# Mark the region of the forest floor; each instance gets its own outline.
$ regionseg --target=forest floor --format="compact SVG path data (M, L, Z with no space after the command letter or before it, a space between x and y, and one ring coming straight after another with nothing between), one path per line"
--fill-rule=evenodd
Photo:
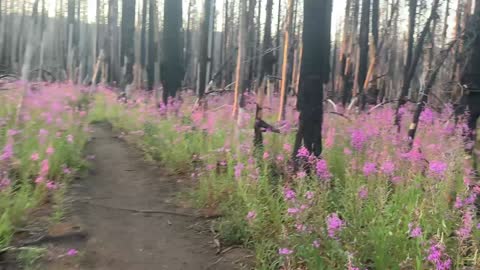
M95 124L92 141L87 146L86 155L95 156L88 176L74 182L70 196L72 204L67 220L69 225L64 226L85 232L86 236L83 240L64 241L48 245L48 253L64 253L69 249L79 250L77 256L53 256L41 269L57 270L79 269L126 270L169 269L176 270L227 269L241 269L239 262L247 254L240 249L221 250L214 245L219 242L214 239L208 225L210 221L198 217L196 211L178 206L177 195L184 190L185 184L178 177L165 175L159 167L145 161L142 152L115 136L110 126L106 124Z

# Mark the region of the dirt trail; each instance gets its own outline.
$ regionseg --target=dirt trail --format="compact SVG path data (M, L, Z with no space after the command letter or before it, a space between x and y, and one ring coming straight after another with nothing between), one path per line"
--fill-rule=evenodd
M163 270L239 269L226 259L216 256L212 244L213 238L207 233L200 234L191 228L198 220L191 211L177 207L174 203L174 197L182 188L173 178L162 175L161 169L144 161L142 153L133 147L114 137L110 127L103 124L94 126L94 137L87 147L87 154L95 156L90 175L74 184L72 188L73 205L72 218L89 234L86 243L72 245L81 251L76 262L67 267L65 263L53 261L47 269L63 269L140 270ZM124 209L152 210L166 213L140 213Z

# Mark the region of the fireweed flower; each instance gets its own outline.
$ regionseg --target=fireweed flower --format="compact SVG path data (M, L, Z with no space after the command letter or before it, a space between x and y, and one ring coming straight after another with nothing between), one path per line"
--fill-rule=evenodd
M13 145L12 143L8 143L4 146L2 154L0 156L0 161L4 160L8 160L12 158L14 155L13 149Z
M39 175L42 176L46 176L48 174L49 170L49 161L46 159L41 162L41 166Z
M298 179L302 179L306 177L307 175L308 174L304 171L298 171L296 176Z
M0 192L3 189L8 188L6 187L10 186L11 182L10 179L9 179L5 177L4 178L0 180Z
M363 200L367 198L368 196L368 188L366 186L362 186L359 190L358 193L358 197Z
M433 111L429 108L425 108L421 115L420 116L419 120L425 123L432 123L434 119L434 115Z
M473 216L470 210L466 210L464 213L463 218L463 222L461 227L457 230L457 234L460 239L463 240L464 240L470 237L472 231L473 225Z
M296 226L295 226L297 231L299 232L303 232L307 231L307 226L303 224L296 224Z
M257 216L256 212L254 211L249 211L246 217L246 219L250 221L254 220Z
M283 150L287 152L291 152L291 145L287 143L286 142L283 146Z
M58 189L57 188L58 186L52 181L48 181L46 184L47 189L52 190Z
M263 160L264 158L265 160L269 158L270 156L271 155L267 152L264 152L263 156Z
M313 247L315 248L319 248L320 246L320 241L318 240L314 240L312 244Z
M451 260L445 252L445 247L442 243L432 243L429 249L427 257L427 260L434 265L436 270L447 270L451 269Z
M345 226L345 222L341 219L339 217L337 213L331 213L327 218L327 228L328 234L331 238L335 238L337 233L341 231Z
M429 167L429 171L432 176L439 177L443 177L448 167L448 166L445 162L439 161L431 161Z
M330 179L332 176L328 169L327 163L325 160L321 159L316 162L316 168L317 176L322 180L330 180Z
M287 201L294 201L296 198L296 194L294 190L293 192L293 190L289 188L285 188L284 191L284 199Z
M364 132L360 130L356 129L351 133L351 145L355 150L360 151L363 147L367 140L367 138Z
M79 252L75 249L71 249L67 251L66 255L71 257L72 256L76 256L78 253Z
M234 170L234 175L236 179L240 178L242 174L243 168L244 170L244 165L241 163L237 163L239 164L235 165Z
M308 150L308 149L303 146L298 150L297 157L302 158L308 158L310 155L309 151Z
M393 162L389 161L386 161L382 164L381 169L382 173L388 176L390 176L394 173L395 169L395 164Z
M353 154L352 153L351 149L347 148L344 148L344 151L343 151L345 155L349 156Z
M363 174L368 177L376 173L377 172L376 165L377 164L373 163L368 162L364 164L363 170Z
M47 155L52 155L55 151L53 147L49 146L46 150Z
M314 192L310 191L307 191L305 194L305 198L309 200L312 200L314 197Z
M291 250L287 248L280 248L278 252L280 256L281 255L289 255L293 253L293 250Z
M288 214L293 215L298 214L300 211L300 209L296 208L288 208L287 211Z
M39 154L37 153L33 153L30 158L31 158L32 161L38 161L39 159Z
M67 136L67 142L72 143L74 142L74 136L70 134L68 135Z
M411 223L408 224L409 229L409 233L410 237L414 238L418 238L422 236L422 231L421 227L417 226L415 226Z

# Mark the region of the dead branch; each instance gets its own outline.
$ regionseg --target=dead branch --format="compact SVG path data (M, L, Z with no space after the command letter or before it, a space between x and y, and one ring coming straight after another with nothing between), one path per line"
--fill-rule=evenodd
M82 203L86 203L90 205L108 209L137 213L144 214L159 214L174 215L178 216L189 217L198 218L199 216L189 214L185 213L174 212L165 210L153 210L147 209L147 210L128 208L118 207L106 205L88 201L86 201Z

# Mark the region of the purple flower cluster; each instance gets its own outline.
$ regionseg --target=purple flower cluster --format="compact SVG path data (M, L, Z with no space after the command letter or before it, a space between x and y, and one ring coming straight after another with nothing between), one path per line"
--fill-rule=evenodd
M366 134L362 131L358 129L356 129L352 131L351 136L351 144L354 149L358 151L362 150L367 140L367 138Z
M368 162L364 164L363 170L363 174L367 177L372 175L376 173L377 172L376 165L375 163Z
M464 213L462 222L462 226L457 230L457 234L460 239L463 240L464 240L470 237L472 231L473 225L473 216L470 210L466 210Z
M316 163L316 172L318 177L322 180L330 180L332 176L333 175L329 172L328 167L326 160L322 159L319 159Z
M327 227L328 235L332 238L336 238L336 234L342 230L345 226L345 222L339 217L337 213L331 213L327 218Z
M447 270L451 269L452 263L451 259L448 256L445 252L445 247L443 244L439 243L432 243L432 244L429 249L429 254L428 252L427 260L434 265L436 270Z
M431 161L429 167L429 171L432 176L437 177L443 177L448 167L448 166L445 162L439 161Z

